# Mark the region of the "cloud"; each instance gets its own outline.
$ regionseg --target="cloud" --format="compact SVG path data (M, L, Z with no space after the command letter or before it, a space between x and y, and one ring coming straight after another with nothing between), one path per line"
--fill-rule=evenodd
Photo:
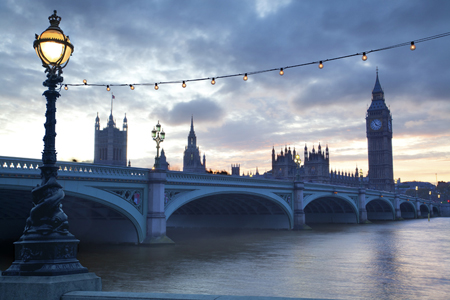
M153 120L156 117L162 121L163 119L166 124L175 125L185 124L190 122L190 116L194 116L195 122L197 124L215 124L216 127L221 121L224 116L224 110L215 102L208 99L199 98L185 102L179 102L174 104L172 108L160 107L155 108L150 115Z
M220 169L237 162L250 169L256 167L270 169L270 151L274 144L277 149L285 144L298 147L329 143L333 164L342 169L353 169L356 161L364 165L365 115L375 81L377 67L386 99L394 119L394 156L409 155L418 159L432 153L444 162L417 173L406 172L406 177L435 172L431 168L450 169L444 154L449 147L448 132L450 66L447 57L450 37L419 43L413 52L406 46L370 53L365 63L360 56L325 62L321 71L316 64L295 68L285 67L322 60L402 43L447 31L450 1L362 1L358 3L290 1L131 1L58 1L40 1L0 2L0 26L6 29L0 43L0 69L4 75L0 85L0 131L3 153L33 157L41 155L45 102L43 95L45 74L32 48L34 33L41 33L48 25L47 17L56 9L62 18L61 27L75 45L75 51L64 73L64 83L81 83L84 78L90 83L107 84L138 84L133 92L126 86L112 86L115 97L113 112L119 123L126 112L129 123L129 156L134 166L141 163L151 167L155 150L148 133L159 119L168 135L163 147L172 165L180 165L192 114L201 150L207 152L208 166ZM111 94L102 87L70 86L68 91L62 90L57 102L58 157L92 159L93 149L87 149L92 142L94 121L97 111L103 125L111 110ZM20 150L12 149L13 141L22 136L31 136ZM249 75L249 81L242 81L242 73L275 68L272 72ZM216 79L216 85L210 85L210 77L235 74L240 76ZM407 152L412 139L416 140L417 153ZM203 81L188 81L185 89L181 88L181 80L207 78ZM175 82L171 84L161 84L158 92L153 89L154 82ZM286 68L283 76L277 75L280 67Z

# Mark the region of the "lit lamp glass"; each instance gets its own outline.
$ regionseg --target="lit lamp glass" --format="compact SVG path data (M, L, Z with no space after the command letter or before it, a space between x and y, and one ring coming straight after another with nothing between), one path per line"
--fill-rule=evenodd
M157 132L155 128L152 130L152 137L155 138L156 136L156 134Z
M162 140L165 139L165 132L162 130L160 134Z
M36 39L34 42L33 46L38 56L41 60L44 66L54 68L59 67L64 68L67 64L74 48L70 41L68 36L64 35L63 31L59 27L59 23L61 18L56 15L56 10L53 15L49 17L50 25L41 35L36 35Z
M159 120L158 123L156 126L156 131L159 132L161 131L161 125L159 124Z

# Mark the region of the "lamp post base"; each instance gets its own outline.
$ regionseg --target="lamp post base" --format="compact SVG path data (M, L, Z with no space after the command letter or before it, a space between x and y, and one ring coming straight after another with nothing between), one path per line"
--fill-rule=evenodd
M0 299L19 299L24 300L33 299L60 300L63 295L72 291L101 291L102 287L101 278L92 273L86 273L84 274L80 274L57 276L0 276Z
M30 234L21 237L15 244L15 260L7 270L2 272L2 276L54 276L85 273L88 273L88 269L82 266L76 257L79 240L70 234L66 235L52 234L48 236L41 236Z

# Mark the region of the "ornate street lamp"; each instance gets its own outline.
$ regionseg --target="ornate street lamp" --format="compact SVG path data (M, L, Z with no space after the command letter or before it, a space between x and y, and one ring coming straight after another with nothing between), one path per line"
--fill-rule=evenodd
M159 119L157 124L152 131L152 137L155 142L156 142L157 146L156 145L157 151L157 155L155 159L154 169L155 167L156 169L160 168L160 160L159 153L160 143L164 141L165 137L165 133L162 129L161 131L161 126L159 123Z
M300 176L299 171L301 163L301 159L299 154L296 154L294 161L296 165L296 181L300 181Z
M362 169L359 170L360 182L360 187L362 187L363 183L363 173Z
M78 241L69 231L67 215L63 212L61 202L64 197L62 186L56 182L58 168L55 149L56 99L61 95L56 89L63 81L62 70L67 64L74 48L69 39L59 27L61 18L55 12L49 17L50 25L41 35L37 35L33 45L42 63L48 78L42 84L49 88L42 94L46 97L47 103L44 143L44 150L42 154L43 165L39 167L41 171L41 184L32 190L32 199L33 205L22 236L15 244L15 259L10 268L3 272L2 276L49 276L84 273L88 272L87 268L83 267L76 258Z

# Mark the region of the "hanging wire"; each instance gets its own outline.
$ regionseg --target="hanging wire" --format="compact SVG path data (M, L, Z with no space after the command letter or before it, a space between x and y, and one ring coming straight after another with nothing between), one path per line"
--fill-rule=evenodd
M439 34L419 39L385 47L367 51L326 59L305 63L263 70L233 74L210 77L204 77L200 78L183 80L167 81L148 83L124 84L126 83L118 84L90 84L85 80L79 84L65 84L65 86L96 86L109 87L134 86L132 87L141 86L154 86L156 91L161 84L178 84L182 83L185 86L187 82L195 82L208 80L214 82L218 79L234 77L241 77L258 74L277 71L278 72L286 70L286 69L302 67L310 65L316 65L318 64L323 66L323 63L357 56L362 56L371 53L383 51L401 47L414 45L445 37L450 36L450 32L448 32Z

